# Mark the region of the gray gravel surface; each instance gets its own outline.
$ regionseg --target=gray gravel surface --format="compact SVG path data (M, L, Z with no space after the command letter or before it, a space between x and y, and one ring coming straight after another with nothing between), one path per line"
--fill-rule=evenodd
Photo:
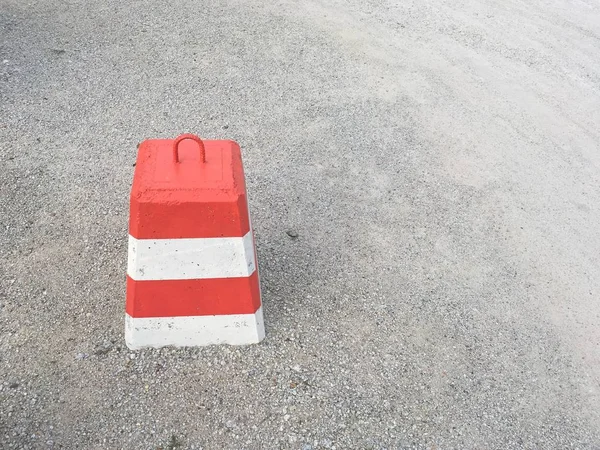
M0 9L0 448L129 449L530 449L600 448L600 5L594 0L251 1L44 1L1 0ZM175 136L183 132L237 140L242 146L260 266L268 337L260 346L128 351L123 340L128 201L137 143L146 138Z

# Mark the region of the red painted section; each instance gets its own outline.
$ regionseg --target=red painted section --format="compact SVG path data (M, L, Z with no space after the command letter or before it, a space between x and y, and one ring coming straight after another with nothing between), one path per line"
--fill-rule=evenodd
M203 141L205 162L202 162L202 149L195 140L181 140L176 148L173 140L148 140L143 142L139 149L130 200L130 217L129 234L138 239L208 238L213 237L242 237L250 230L246 196L246 192L240 148L234 141Z
M242 314L253 314L260 306L260 298L258 272L256 270L250 277L234 278L179 280L136 281L127 276L127 288L126 311L130 316L136 318L151 317L191 316Z

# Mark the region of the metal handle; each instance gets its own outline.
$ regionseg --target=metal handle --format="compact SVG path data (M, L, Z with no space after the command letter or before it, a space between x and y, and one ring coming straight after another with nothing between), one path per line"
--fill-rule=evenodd
M197 136L193 134L183 134L175 139L173 146L173 156L174 162L179 163L179 158L178 147L181 141L188 139L195 141L198 145L200 154L200 162L205 163L206 161L205 148L202 140Z

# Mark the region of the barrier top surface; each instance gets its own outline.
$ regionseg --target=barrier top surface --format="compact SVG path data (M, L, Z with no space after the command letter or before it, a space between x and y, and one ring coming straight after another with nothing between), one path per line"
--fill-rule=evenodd
M130 234L137 239L148 239L242 236L249 231L249 221L246 198L246 192L240 148L237 143L227 140L210 140L202 141L194 135L183 135L174 140L162 139L145 140L139 147L130 200Z
M244 178L239 145L233 141L225 140L209 140L201 141L205 150L200 152L199 143L191 139L184 139L180 141L164 139L153 139L142 142L139 148L132 190L132 195L148 191L180 191L184 197L186 191L215 191L241 193L245 193Z

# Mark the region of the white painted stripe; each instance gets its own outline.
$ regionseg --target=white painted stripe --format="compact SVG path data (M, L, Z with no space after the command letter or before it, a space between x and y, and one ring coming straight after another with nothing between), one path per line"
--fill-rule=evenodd
M220 344L239 345L259 343L265 336L263 315L261 306L254 314L203 316L167 317L159 318L134 318L126 314L125 327L125 337L127 346L132 350L148 347L157 348L167 346L203 346Z
M177 239L139 239L129 236L128 260L127 274L134 280L168 280L248 277L256 270L253 237L251 230L244 237Z

